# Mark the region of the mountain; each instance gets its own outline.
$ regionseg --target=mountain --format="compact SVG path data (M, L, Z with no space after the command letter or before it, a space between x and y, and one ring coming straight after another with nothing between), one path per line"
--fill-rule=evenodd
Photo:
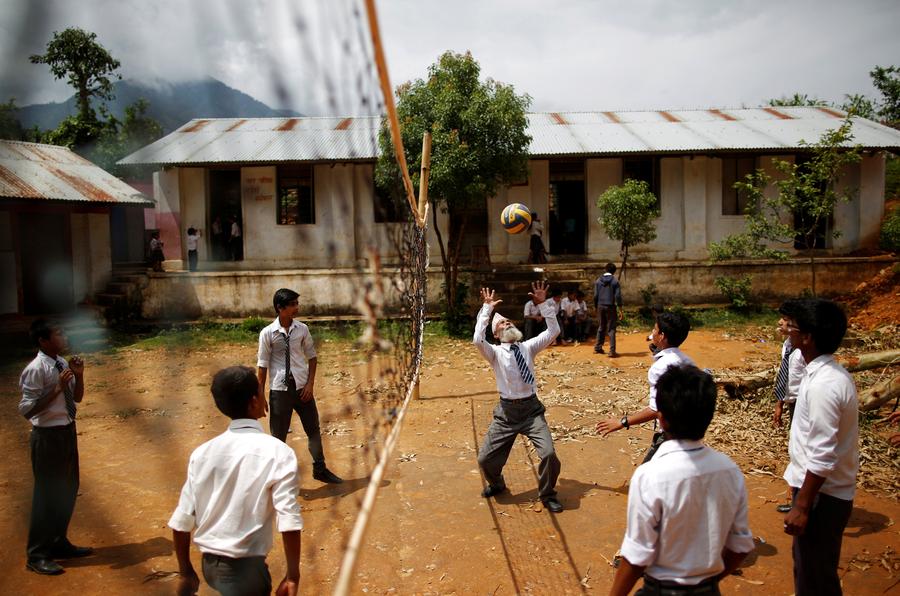
M124 108L142 98L149 103L147 114L161 124L165 133L169 133L194 118L263 117L302 116L295 111L274 109L248 95L212 78L203 80L179 83L163 83L156 87L132 80L117 81L114 86L115 99L107 103L110 113L120 120L124 117ZM23 106L16 111L22 126L28 129L36 125L43 130L55 128L62 119L77 112L74 96L64 102Z

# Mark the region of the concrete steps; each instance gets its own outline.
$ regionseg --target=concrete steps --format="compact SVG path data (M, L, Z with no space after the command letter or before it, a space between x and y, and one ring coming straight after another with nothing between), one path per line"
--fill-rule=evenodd
M95 301L97 305L103 308L103 313L107 322L112 325L119 324L140 316L141 298L141 290L146 286L148 280L146 263L118 263L113 265L111 277L104 291L95 295Z

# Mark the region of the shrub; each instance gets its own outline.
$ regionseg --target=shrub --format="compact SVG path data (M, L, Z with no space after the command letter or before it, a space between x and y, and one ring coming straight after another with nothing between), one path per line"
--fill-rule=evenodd
M747 310L752 306L751 296L752 276L748 274L739 278L728 276L720 276L715 278L714 282L716 286L725 297L729 300L731 308L738 310Z
M882 224L880 239L880 245L883 250L894 252L900 252L900 207L894 207L885 217Z
M271 321L262 318L257 316L253 316L248 318L241 322L240 326L242 331L256 335L258 335L262 329L268 325Z

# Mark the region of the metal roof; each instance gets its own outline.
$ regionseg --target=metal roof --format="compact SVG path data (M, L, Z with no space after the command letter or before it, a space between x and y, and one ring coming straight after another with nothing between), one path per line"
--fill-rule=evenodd
M79 156L66 147L6 140L0 140L0 199L58 200L80 202L128 204L152 206L153 202L144 195L93 163Z
M840 125L846 113L826 107L765 107L761 108L648 111L528 113L528 132L532 138L529 151L532 156L599 155L646 153L793 150L817 141L823 133ZM381 119L377 117L341 118L302 118L221 119L195 119L163 138L122 159L119 163L173 165L262 162L370 160L378 156L377 134ZM853 117L853 143L868 149L900 149L900 132L872 121Z

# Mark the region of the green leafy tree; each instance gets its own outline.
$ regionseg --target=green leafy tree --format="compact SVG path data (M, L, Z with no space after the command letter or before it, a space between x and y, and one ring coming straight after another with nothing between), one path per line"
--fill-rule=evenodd
M876 105L874 100L862 94L849 94L845 96L845 101L841 104L840 109L850 115L874 120L878 118Z
M140 99L125 108L124 118L121 122L113 116L102 111L105 118L102 124L97 143L85 151L85 157L107 170L121 176L128 172L141 178L152 170L139 167L118 166L116 162L123 157L156 140L162 136L163 131L158 122L146 115L150 104L144 99Z
M850 201L856 196L856 189L838 186L837 182L845 167L861 160L861 148L850 144L852 140L851 123L848 117L837 129L825 132L816 144L803 143L810 150L810 159L799 164L783 160L773 160L773 166L780 176L776 179L761 169L734 185L746 198L746 231L725 238L722 242L711 242L708 247L711 258L715 261L751 257L788 259L789 253L777 244L793 243L800 249L809 252L813 294L816 290L815 250L823 238L823 230L831 220L838 201ZM779 191L773 195L765 191L772 185ZM832 230L831 234L836 237L840 230Z
M17 108L13 97L6 103L0 103L0 139L15 140L24 140L26 137L26 132L23 128L17 116Z
M620 254L622 261L620 276L624 277L630 248L636 245L653 241L656 237L656 230L653 220L660 215L656 197L650 190L648 184L644 181L626 179L622 185L609 187L596 201L601 214L598 220L610 239L620 241Z
M879 105L878 114L883 121L894 127L900 127L900 67L893 66L887 67L876 66L870 73L873 85L881 92L881 101Z
M45 54L30 55L30 61L35 64L46 64L56 79L66 79L68 84L74 88L78 111L74 121L67 119L57 137L71 139L74 145L84 145L97 139L102 132L102 126L98 124L97 115L91 103L92 99L109 100L114 99L112 81L122 77L114 72L119 68L120 62L112 57L106 49L96 41L96 34L72 26L61 32L54 32L52 38L48 43Z
M403 83L397 90L397 110L402 129L402 140L414 187L418 189L423 134L429 130L432 136L432 152L428 194L434 227L441 253L448 322L453 321L462 310L464 297L457 291L460 251L470 208L482 205L502 187L527 176L529 137L527 133L526 111L530 103L530 96L516 94L513 87L490 79L480 81L480 66L470 53L460 54L447 51L429 68L427 78ZM384 122L379 135L381 154L376 165L376 182L380 188L398 197L402 196L403 188L388 127ZM451 235L445 241L437 225L437 209L449 214Z
M807 107L825 106L829 105L826 101L800 93L795 93L791 96L786 96L779 98L769 100L768 105L775 107Z

